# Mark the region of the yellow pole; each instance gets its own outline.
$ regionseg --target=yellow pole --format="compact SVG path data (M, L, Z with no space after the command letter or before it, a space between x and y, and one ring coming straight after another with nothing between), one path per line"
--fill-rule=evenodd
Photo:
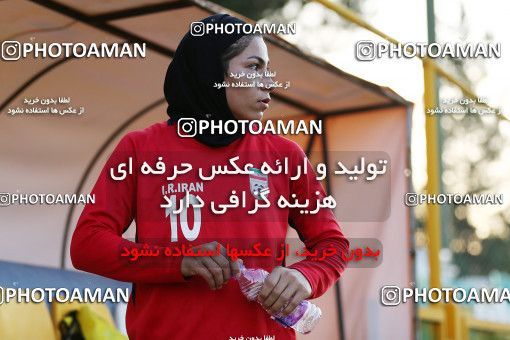
M427 204L427 218L425 224L425 229L428 242L427 247L430 271L429 276L429 287L441 288L441 269L439 255L441 247L441 226L440 207L435 204ZM427 194L440 194L440 181L439 166L440 156L438 150L438 137L437 117L425 114L427 169L428 180L426 188ZM436 75L435 69L426 57L423 61L424 83L424 108L426 113L428 109L433 109L437 104L436 89L435 91ZM445 335L445 328L442 322L436 330L436 339L443 339ZM439 304L437 307L442 308Z

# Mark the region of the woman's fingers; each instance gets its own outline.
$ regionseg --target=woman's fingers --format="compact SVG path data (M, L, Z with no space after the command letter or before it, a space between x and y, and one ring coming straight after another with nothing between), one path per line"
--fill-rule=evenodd
M311 289L309 284L305 277L297 270L281 267L275 267L271 273L265 281L260 293L259 294L259 300L265 309L272 314L278 314L286 316L294 310L300 302L310 296L311 292Z
M229 268L230 276L227 280L231 278L232 276L234 277L240 273L240 263L243 263L241 259L239 258L238 258L234 261L228 256L226 248L222 245L220 243L220 251L224 258L227 260L229 264Z
M240 272L240 264L244 263L243 262L242 259L239 258L235 261L231 261L230 259L230 265L232 276L236 277Z
M205 265L199 261L196 261L196 265L195 263L193 271L204 279L212 290L216 289L216 284L214 279L213 276Z
M268 276L265 280L259 293L258 298L259 302L267 309L271 306L281 293L282 287L285 288L286 282L280 282L279 292L274 290L279 283L281 276L282 271L279 269L282 267L276 267Z
M201 257L200 260L208 270L211 274L214 279L215 283L215 289L219 289L223 284L224 280L223 275L223 271L221 267L210 257Z
M223 280L222 284L228 281L231 277L231 273L229 260L222 255L218 256L214 256L210 258L221 268L223 276Z
M306 292L300 290L296 290L296 292L292 297L288 303L280 314L284 317L288 316L289 314L293 312L296 307L306 298Z
M284 278L280 277L280 279L263 303L263 306L270 311L271 314L278 312L283 305L282 299L285 299L285 293L288 289L288 282Z
M203 277L206 281L212 279L212 287L209 281L208 282L212 289L219 289L234 276L238 275L240 272L240 264L244 262L239 258L234 262L228 255L225 247L216 241L214 241L191 248L195 254L200 254L200 251L209 250L214 250L219 249L219 255L211 256L194 256L192 260L185 260L186 266L183 265L183 275L191 271L188 267L193 266L194 268L193 272ZM206 270L209 275L205 275L204 270Z

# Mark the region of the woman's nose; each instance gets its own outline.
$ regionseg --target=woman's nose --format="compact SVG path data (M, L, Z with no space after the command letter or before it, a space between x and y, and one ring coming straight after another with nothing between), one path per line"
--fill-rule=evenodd
M273 91L275 87L275 83L272 78L273 77L264 77L263 80L263 85L262 89L268 92L269 92Z

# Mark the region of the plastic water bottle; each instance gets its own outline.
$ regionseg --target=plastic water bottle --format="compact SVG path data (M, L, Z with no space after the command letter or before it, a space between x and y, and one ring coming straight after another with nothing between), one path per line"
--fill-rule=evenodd
M315 326L321 317L322 313L319 307L304 299L288 316L284 317L277 313L270 317L285 327L290 327L299 332L305 334L310 332ZM242 292L249 301L255 301L263 285L264 281L269 274L268 272L262 269L248 269L242 264L240 264L240 272L236 277ZM282 310L286 307L284 306Z

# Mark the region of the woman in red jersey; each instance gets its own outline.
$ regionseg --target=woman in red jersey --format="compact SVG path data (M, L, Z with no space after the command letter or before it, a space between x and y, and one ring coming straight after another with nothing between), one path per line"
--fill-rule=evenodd
M210 130L192 131L196 127L218 123L261 120L269 104L274 82L268 74L270 61L266 44L260 35L247 34L242 30L227 33L221 30L203 31L212 25L245 25L243 21L226 14L216 14L196 23L180 42L166 75L164 89L169 119L142 130L130 132L122 138L104 167L92 191L96 197L96 203L87 205L82 212L71 242L71 258L76 268L133 284L126 317L129 339L180 339L209 338L214 339L257 338L295 339L294 329L284 327L270 319L269 315L283 310L282 315L289 315L302 300L319 297L339 278L345 267L340 255L350 245L341 231L331 209L322 209L314 215L306 214L294 207L282 209L275 205L278 195L288 198L308 199L325 198L325 193L304 153L296 143L275 134L256 134L238 129L231 133ZM334 247L338 249L337 255L319 262L308 258L285 267L285 260L232 255L232 250L258 242L273 249L274 245L285 241L288 225L295 228L308 249L319 252ZM245 299L233 277L239 273L241 260L248 267L261 267L270 272L258 296L259 304ZM244 206L218 214L213 202L225 202L235 193L241 193L249 208L254 202L268 199L274 204L251 215ZM290 174L263 174L260 170L264 162L272 164L285 158L291 170L303 164L308 172L293 181ZM251 174L209 176L211 165L232 164L233 157L241 167L250 162ZM134 219L136 223L136 238L133 242L121 237ZM194 256L173 256L178 249L187 249L195 254L209 249L210 255ZM118 179L119 164L125 165L131 171ZM186 164L194 171L175 171ZM177 205L192 201L182 209L175 210ZM247 86L234 86L244 82ZM266 196L259 195L265 189Z

